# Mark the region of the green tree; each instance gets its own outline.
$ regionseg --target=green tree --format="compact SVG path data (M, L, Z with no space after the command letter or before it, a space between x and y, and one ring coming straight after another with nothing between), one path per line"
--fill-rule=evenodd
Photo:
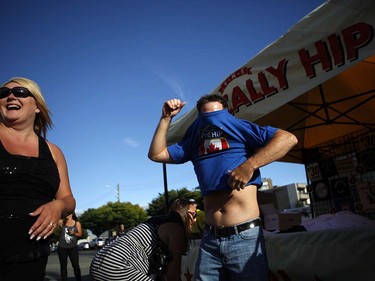
M198 207L202 210L204 209L202 198L200 196L200 192L198 187L196 188L192 191L184 187L178 190L169 190L168 193L168 206L170 206L173 201L179 197L182 197L188 199L193 199L198 203ZM147 210L147 214L150 216L166 214L165 194L159 193L159 196L153 199L151 203L149 205Z
M91 208L86 211L80 216L80 220L82 225L85 229L90 229L94 234L99 235L107 230L117 230L120 224L125 224L126 229L130 229L137 225L141 222L147 220L147 214L145 210L141 208L138 204L134 205L129 202L110 202L96 209Z

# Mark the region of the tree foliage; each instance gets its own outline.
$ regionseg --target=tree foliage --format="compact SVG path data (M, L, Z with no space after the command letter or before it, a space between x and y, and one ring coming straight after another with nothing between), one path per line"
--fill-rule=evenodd
M147 220L147 214L145 210L141 208L138 204L134 205L129 202L110 202L96 209L91 208L86 211L80 216L80 220L83 228L89 229L98 236L102 233L107 230L116 230L120 224L124 224L127 229L130 229L137 225L141 222Z
M132 228L144 221L150 216L165 214L167 211L164 194L159 193L159 196L153 199L146 211L138 205L134 205L129 202L110 202L96 209L92 208L88 209L81 215L79 217L83 229L89 229L97 236L108 230L118 230L119 224L124 224L127 230ZM202 200L200 196L200 192L197 188L191 191L186 188L183 188L179 190L172 190L168 191L168 207L176 198L181 197L188 199L193 199L198 203L198 207L202 210L204 209Z
M200 196L200 192L198 188L197 188L192 191L191 191L186 188L181 188L183 189L175 190L169 190L168 193L168 208L174 200L179 197L182 197L188 199L193 199L198 203L198 207L202 210L204 209L202 198ZM147 210L147 214L150 216L166 214L167 210L166 205L165 195L160 193L159 192L159 196L152 200Z

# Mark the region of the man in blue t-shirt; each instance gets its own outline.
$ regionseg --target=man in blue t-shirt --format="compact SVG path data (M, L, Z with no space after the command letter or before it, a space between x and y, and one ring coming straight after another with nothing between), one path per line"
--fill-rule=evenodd
M268 126L263 127L247 121L239 119L233 116L226 110L228 104L220 95L207 95L200 98L197 103L198 115L194 122L190 125L181 141L167 147L167 132L172 118L178 114L186 103L176 99L169 100L164 103L161 117L150 146L148 157L155 162L180 164L191 160L193 164L203 198L206 221L206 228L201 241L201 245L194 275L195 279L205 281L228 280L268 280L268 269L265 245L259 214L259 209L257 201L257 190L262 184L259 168L283 157L297 142L296 136L286 131Z

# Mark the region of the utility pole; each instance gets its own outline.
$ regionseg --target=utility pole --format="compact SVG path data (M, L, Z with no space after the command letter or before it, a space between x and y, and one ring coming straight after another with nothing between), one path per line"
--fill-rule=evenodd
M167 175L166 163L163 163L163 173L164 185L164 189L165 205L165 213L168 214L169 206L168 190Z
M120 203L120 184L117 184L117 202Z

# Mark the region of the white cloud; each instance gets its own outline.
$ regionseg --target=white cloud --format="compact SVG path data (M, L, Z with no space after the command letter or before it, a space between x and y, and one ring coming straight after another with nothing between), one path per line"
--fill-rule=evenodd
M129 146L133 148L137 148L140 144L135 140L129 137L127 137L124 139L124 143Z
M186 101L186 98L183 90L179 82L176 80L163 74L159 73L158 72L159 77L167 84L171 87L174 93L178 95L178 96L181 100Z
M151 72L158 76L161 80L167 84L178 97L180 99L183 101L187 101L185 94L182 88L181 83L177 78L172 78L171 75L165 73L169 71L165 71L161 70L162 66L157 62L151 63L149 59L147 62L149 68ZM173 76L177 77L176 76L176 75L175 70Z

